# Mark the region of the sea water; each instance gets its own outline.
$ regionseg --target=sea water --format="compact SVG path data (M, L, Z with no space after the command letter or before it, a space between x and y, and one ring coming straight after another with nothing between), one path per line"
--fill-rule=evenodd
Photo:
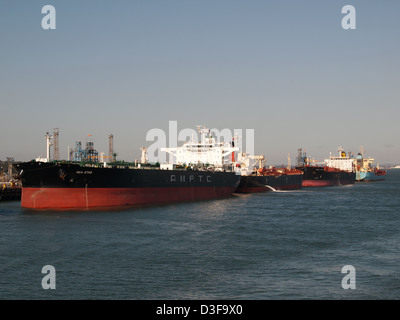
M235 195L226 199L154 206L76 211L39 211L23 209L18 201L0 202L0 299L190 299L234 299L257 300L284 299L400 299L400 170L389 170L385 181L333 187L305 188L301 190ZM54 270L53 274L42 272L43 266L51 266ZM46 289L44 284L54 281L55 289ZM354 287L343 285L351 275ZM345 266L354 266L354 273L346 273Z

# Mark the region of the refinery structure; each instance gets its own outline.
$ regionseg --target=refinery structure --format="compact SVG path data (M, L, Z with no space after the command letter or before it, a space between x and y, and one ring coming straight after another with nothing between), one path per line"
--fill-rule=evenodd
M80 141L76 141L74 149L68 146L68 154L67 161L86 162L96 162L107 163L115 161L117 155L114 151L113 134L109 134L109 146L108 155L101 151L100 153L95 149L94 142L92 137L93 136L89 134L84 144ZM59 151L59 129L55 128L52 135L47 132L44 138L46 139L46 157L41 156L35 159L36 161L41 162L49 162L53 160L60 160Z

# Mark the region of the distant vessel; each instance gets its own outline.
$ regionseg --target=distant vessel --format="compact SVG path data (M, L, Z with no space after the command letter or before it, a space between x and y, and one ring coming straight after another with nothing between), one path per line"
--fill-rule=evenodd
M100 163L94 160L81 162L61 161L47 159L16 164L16 168L20 171L22 186L21 206L27 208L82 208L153 204L172 202L191 201L227 197L233 194L240 181L240 176L234 172L231 164L225 164L222 158L231 152L232 148L215 143L215 139L204 135L208 132L203 130L203 140L195 145L191 142L174 150L185 155L179 159L191 161L180 164L151 164L141 160L145 163L129 163L121 161L116 161ZM143 154L147 149L142 147L142 159L146 158Z
M377 167L373 167L372 163L376 160L372 158L364 158L362 153L360 151L354 160L354 162L356 169L356 181L358 182L385 181L386 174L386 170L379 169L379 163Z
M21 198L21 187L17 185L18 186L15 186L10 183L0 183L0 201L7 200L20 200Z
M271 167L266 169L263 164L265 160L264 156L251 156L241 153L238 157L238 161L241 174L241 178L240 183L235 193L251 193L272 191L281 190L287 190L302 189L302 182L303 172L296 169ZM249 164L249 160L259 160L258 168Z
M21 187L20 182L18 178L18 174L15 172L13 163L15 159L11 157L7 157L7 162L9 163L4 163L0 160L0 201L11 200L19 200L21 197ZM5 170L6 165L8 168L8 170Z
M353 161L344 151L340 146L338 150L339 154L338 156L331 156L325 160L325 164L323 166L312 164L311 160L307 157L306 153L301 150L303 149L298 149L298 164L295 168L304 172L302 187L312 187L333 186L354 184L355 180L355 174Z

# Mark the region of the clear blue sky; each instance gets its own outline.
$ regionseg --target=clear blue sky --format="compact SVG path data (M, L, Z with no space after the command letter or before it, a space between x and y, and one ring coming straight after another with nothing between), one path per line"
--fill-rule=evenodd
M114 134L114 145L120 159L130 161L140 157L139 147L152 144L146 141L146 133L153 128L168 129L169 120L178 120L178 130L204 124L211 128L255 129L255 153L265 155L270 163L286 163L289 152L293 161L300 146L312 156L321 161L340 146L357 153L361 146L381 163L400 163L399 125L400 121L400 1L338 1L200 0L95 1L55 0L0 0L0 161L12 155L17 160L29 160L45 153L44 132L60 128L60 157L67 158L67 148L92 133L97 150L107 152L109 133ZM342 6L352 4L356 9L356 30L342 30ZM56 10L56 30L42 30L42 6L52 4Z

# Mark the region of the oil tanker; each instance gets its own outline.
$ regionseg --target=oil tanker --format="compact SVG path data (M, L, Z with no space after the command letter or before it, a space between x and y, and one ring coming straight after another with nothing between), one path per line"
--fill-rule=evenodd
M102 163L91 161L82 161L78 162L43 159L16 164L19 171L22 184L21 206L27 208L85 208L156 204L172 202L204 200L227 197L233 194L240 181L240 176L233 170L232 166L224 163L223 158L232 152L232 147L218 145L212 137L195 143L189 142L184 145L185 155L197 160L196 164L186 163L151 164L146 161L139 163L114 162ZM142 148L142 156L146 152L146 148ZM197 152L194 158L193 152ZM215 163L209 162L214 159Z
M325 165L321 166L313 164L302 149L298 149L299 154L298 157L298 164L295 168L304 172L302 186L305 187L316 187L333 186L354 184L356 176L353 161L349 155L348 157L341 147L338 148L339 156L331 156L325 160Z
M363 154L361 151L356 157L356 159L354 160L356 168L356 182L367 182L380 181L384 181L386 176L386 170L379 169L379 163L376 168L372 165L376 159L370 158L364 158Z
M287 190L302 189L302 182L303 172L297 169L269 167L271 168L265 168L265 156L252 156L245 153L239 153L236 168L238 168L241 173L241 179L238 187L235 193L254 193L281 190ZM253 160L258 161L258 166L250 161Z
M284 168L280 169L276 168L272 168L268 169L262 168L251 174L247 175L242 175L241 178L240 183L236 191L238 193L248 193L263 192L281 190L294 190L302 188L303 173L301 170Z

